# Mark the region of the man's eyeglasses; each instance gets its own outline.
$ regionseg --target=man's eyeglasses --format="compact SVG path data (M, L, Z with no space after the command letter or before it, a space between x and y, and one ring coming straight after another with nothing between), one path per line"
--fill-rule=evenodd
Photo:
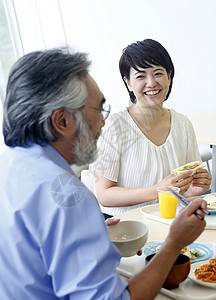
M111 106L110 104L106 104L105 106L104 104L102 108L90 107L88 107L99 111L100 111L101 115L102 113L103 120L106 120L107 119L109 115L111 110Z

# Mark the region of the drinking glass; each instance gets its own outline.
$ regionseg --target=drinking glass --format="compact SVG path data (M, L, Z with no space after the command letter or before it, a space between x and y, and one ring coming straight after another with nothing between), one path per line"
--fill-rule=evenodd
M167 188L167 187L163 186L165 187L160 187L157 189L158 193L159 202L160 216L161 218L170 219L174 218L176 216L176 212L178 200ZM177 192L181 191L180 190L179 188L169 186L169 188Z

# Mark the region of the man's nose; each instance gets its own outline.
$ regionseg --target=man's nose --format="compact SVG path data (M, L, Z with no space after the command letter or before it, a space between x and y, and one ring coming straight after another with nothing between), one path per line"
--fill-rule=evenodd
M105 124L105 121L102 117L101 125L101 129Z

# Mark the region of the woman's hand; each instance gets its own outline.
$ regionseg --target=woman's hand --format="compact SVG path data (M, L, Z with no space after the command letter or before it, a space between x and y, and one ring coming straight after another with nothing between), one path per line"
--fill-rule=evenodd
M177 187L180 189L180 193L182 194L186 192L189 188L192 182L193 178L191 175L192 175L192 171L187 171L183 173L182 173L179 175L177 175L171 174L166 177L159 183L158 187L161 186L170 186Z
M212 179L210 175L206 169L197 169L195 174L192 177L192 183L189 189L188 188L187 196L198 196L202 194L207 191L210 187L211 183L211 179Z

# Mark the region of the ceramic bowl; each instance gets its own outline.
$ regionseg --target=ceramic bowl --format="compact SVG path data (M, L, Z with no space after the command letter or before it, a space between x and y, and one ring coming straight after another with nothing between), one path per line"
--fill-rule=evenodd
M117 224L112 226L108 226L109 234L109 236L112 242L113 242L120 252L122 257L127 257L135 255L145 244L147 240L148 236L148 227L143 222L131 220L124 220L122 221L121 221Z
M188 276L190 271L190 265L191 267L190 259L188 256L181 254L180 254L176 260L167 277L163 285L163 287L170 290L171 289L173 289L178 288L179 284L185 280ZM145 258L146 264L148 263L155 254L151 254Z

